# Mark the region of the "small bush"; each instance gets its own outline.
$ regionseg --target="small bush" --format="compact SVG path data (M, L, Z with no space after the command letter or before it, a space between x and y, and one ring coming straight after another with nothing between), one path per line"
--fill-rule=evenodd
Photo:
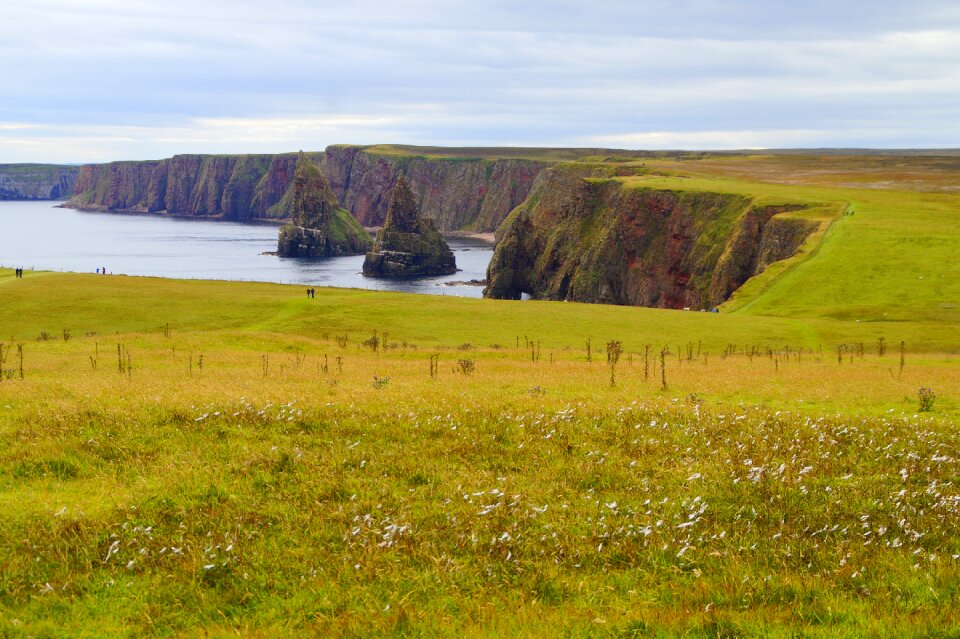
M387 386L390 382L391 378L388 376L382 377L374 376L372 384L373 388L377 389L381 389Z
M458 369L462 374L467 375L473 373L475 370L475 361L471 359L458 359Z
M919 408L919 412L927 412L932 411L936 398L936 393L930 387L921 387L918 392Z

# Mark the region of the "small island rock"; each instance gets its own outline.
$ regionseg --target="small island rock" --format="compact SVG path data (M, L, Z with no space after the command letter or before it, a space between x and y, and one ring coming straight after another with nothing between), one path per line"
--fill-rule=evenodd
M291 223L280 228L277 254L282 257L322 257L364 254L370 247L372 242L369 234L347 210L339 207L337 199L323 173L301 152L297 161L294 177L293 199Z
M401 174L393 190L384 227L379 231L372 250L367 253L363 266L363 275L375 277L444 275L457 272L454 255L432 221L421 217L418 206L405 178Z

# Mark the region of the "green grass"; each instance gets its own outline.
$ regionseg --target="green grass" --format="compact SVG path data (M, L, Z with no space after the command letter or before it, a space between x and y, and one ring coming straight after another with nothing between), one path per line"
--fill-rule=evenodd
M745 195L760 203L814 203L816 207L790 213L822 224L800 254L750 281L719 314L562 303L489 301L323 288L309 301L300 287L75 274L0 271L0 599L0 636L603 636L780 637L957 636L960 574L960 431L960 371L956 309L956 196L937 190L942 163L924 173L924 193L838 186L850 176L808 172L818 165L807 157L759 158L645 159L647 174L621 179L635 186ZM624 349L611 386L604 346L620 340ZM919 388L937 392L931 411L920 412ZM890 168L872 158L860 167L873 173ZM363 345L374 333L389 349ZM471 360L475 371L464 375L458 360Z
M724 308L752 315L823 318L877 322L960 322L960 267L953 256L960 254L960 235L955 231L960 217L960 199L954 194L902 191L853 189L804 183L786 185L759 181L753 177L731 177L689 172L684 164L676 175L644 176L623 179L629 184L658 187L746 194L763 204L820 203L813 211L792 212L792 216L813 216L829 228L824 237L815 236L796 257L776 266L744 286ZM849 208L853 215L842 215Z

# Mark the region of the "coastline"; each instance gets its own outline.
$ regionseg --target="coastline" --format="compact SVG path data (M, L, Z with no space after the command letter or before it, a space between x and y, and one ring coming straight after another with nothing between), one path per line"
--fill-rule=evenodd
M281 226L289 222L288 218L279 219L275 218L260 218L238 219L228 218L221 215L195 215L172 213L165 211L154 211L150 212L134 209L110 209L105 207L69 205L65 203L52 207L87 212L114 214L118 215L156 217L170 219L237 223L246 224Z
M62 203L53 207L74 210L82 212L88 212L135 216L147 216L183 220L200 220L246 224L281 226L290 222L290 218L259 218L237 219L227 218L221 215L195 215L171 213L166 211L155 211L151 212L134 209L110 209L105 207L69 205L69 201L61 201ZM493 245L496 241L494 232L450 231L441 231L443 236L473 239L485 242ZM374 235L383 227L379 226L363 227L370 233Z

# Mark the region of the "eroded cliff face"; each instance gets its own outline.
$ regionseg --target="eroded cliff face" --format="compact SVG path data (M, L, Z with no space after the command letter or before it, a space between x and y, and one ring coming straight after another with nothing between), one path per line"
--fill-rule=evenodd
M498 233L499 242L488 270L487 297L518 299L524 292L535 298L670 308L708 309L724 301L737 288L771 262L792 256L816 225L799 219L779 218L775 215L797 207L779 206L754 207L748 198L731 194L628 188L620 181L600 176L586 168L561 166L548 171L529 199L512 213Z
M74 195L65 205L85 209L134 212L160 212L188 216L219 217L234 220L285 218L290 216L293 175L297 160L297 154L277 155L232 155L228 156L180 155L159 161L121 162L83 166L74 188ZM315 160L320 154L308 154Z
M541 161L518 159L447 158L382 155L357 147L334 146L325 151L324 168L342 205L349 210L366 226L381 226L385 220L391 192L400 174L404 173L423 216L431 220L443 231L464 230L491 232L496 230L512 209L526 199L537 176L550 165Z
M319 163L341 206L350 211L364 226L381 226L385 219L390 196L400 174L404 172L421 212L442 231L463 230L494 232L511 210L526 199L536 177L549 165L545 162L517 159L452 158L381 154L360 146L331 146L322 154L309 154L312 161ZM292 184L297 157L295 153L270 156L243 155L233 156L182 155L163 160L146 162L122 162L84 166L68 206L99 210L143 212L164 212L180 215L214 216L237 220L254 219L284 219L290 217Z
M0 200L52 200L65 199L72 194L77 177L80 173L80 167L70 166L32 164L0 164Z

